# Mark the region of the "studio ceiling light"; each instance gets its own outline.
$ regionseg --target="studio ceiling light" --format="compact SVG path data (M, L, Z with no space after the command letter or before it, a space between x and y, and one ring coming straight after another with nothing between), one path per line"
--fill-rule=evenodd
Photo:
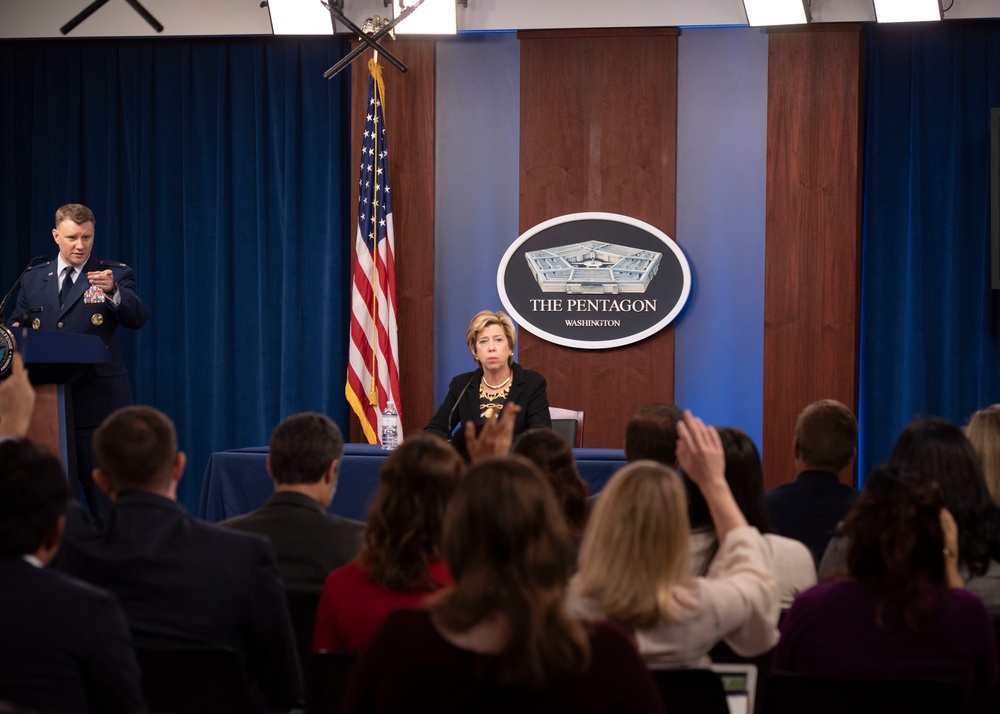
M424 0L420 7L409 17L399 23L394 30L398 34L426 34L441 35L457 33L457 5L456 0ZM392 0L394 18L407 7L415 4L415 0Z
M941 21L943 17L942 6L940 0L874 0L874 7L877 22L882 23L925 21Z
M273 35L332 35L335 31L329 11L319 0L266 0L266 6L269 12Z
M781 25L804 24L810 22L811 18L809 6L809 0L743 0L749 26L754 27Z

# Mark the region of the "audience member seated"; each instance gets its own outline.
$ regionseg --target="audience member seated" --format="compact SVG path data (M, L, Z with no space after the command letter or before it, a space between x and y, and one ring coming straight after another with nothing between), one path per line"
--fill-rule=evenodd
M858 426L855 416L845 405L833 400L822 400L806 406L797 419L794 444L796 481L768 490L765 497L771 521L778 534L804 542L813 554L815 562L819 562L837 525L844 517L857 496L856 489L840 482L838 475L850 467L856 454Z
M106 516L92 520L76 503L69 504L65 540L55 564L63 570L117 594L126 613L137 647L229 647L241 655L261 694L260 711L287 709L296 704L303 686L284 592L271 544L263 537L229 530L191 518L176 501L177 484L182 477L186 456L178 451L175 427L163 413L149 407L126 407L111 414L95 432L94 447L99 466L94 473L95 482L110 496L114 506Z
M266 467L275 484L275 494L257 511L225 521L220 525L268 537L274 546L280 570L286 589L299 591L320 591L329 573L353 560L359 552L365 524L325 512L334 497L343 450L343 439L337 425L323 414L302 413L285 418L275 429L271 438Z
M941 419L929 418L915 421L903 430L895 443L890 460L891 466L916 470L939 485L947 506L959 527L959 570L965 582L966 588L980 596L992 616L1000 618L1000 508L992 501L985 484L978 458L971 444L959 428ZM846 566L847 539L838 537L833 540L820 566L820 577L824 578L843 572Z
M24 440L12 439L0 443L0 699L32 710L73 714L92 712L144 712L138 668L126 618L113 595L47 567L55 555L62 537L68 489L59 461L47 451Z
M788 609L795 596L816 584L817 580L816 564L809 549L802 542L775 534L769 520L764 495L762 465L756 446L747 434L736 428L722 427L718 431L725 455L725 477L736 501L750 526L755 527L762 534L770 552L772 569L776 582L782 609ZM689 492L689 517L691 521L691 575L705 575L718 548L718 543L706 502L700 492Z
M465 463L448 444L434 435L424 434L407 438L387 459L381 470L379 491L368 522L361 553L355 561L332 572L326 579L320 600L313 643L313 650L354 653L363 650L385 618L397 608L421 606L427 595L451 583L451 577L443 560L440 547L444 508L465 471Z
M746 522L726 482L724 454L717 432L689 414L678 425L678 460L685 473L703 494L715 525L719 548L705 577L691 577L688 508L681 479L673 469L651 461L636 461L621 469L603 490L584 535L578 572L571 584L571 609L588 617L608 617L633 631L641 653L650 667L667 669L710 666L708 652L722 639L740 656L753 657L771 649L778 637L779 596L771 570L769 548L760 533Z
M677 456L676 452L678 439L677 425L684 419L684 412L676 405L664 403L645 406L632 416L626 426L625 441L625 455L628 462L643 460L651 460L673 468L677 468Z
M684 417L683 411L674 404L666 403L646 405L632 416L626 426L624 453L628 462L643 460L652 460L675 469L677 468L676 446L678 438L677 425ZM592 509L601 493L596 493L588 498L588 510Z
M1000 504L1000 404L994 404L976 412L971 418L965 432L980 459L986 484L991 496L995 503Z
M387 713L404 711L465 712L663 712L663 706L652 679L625 633L609 623L586 623L565 612L564 601L572 545L553 493L535 467L521 457L486 459L473 466L447 509L443 551L456 583L433 599L430 610L399 610L389 617L355 667L347 691L344 711Z
M587 500L589 488L579 475L574 458L572 445L563 437L550 429L536 428L525 432L514 444L513 453L524 457L537 466L552 486L561 510L566 519L574 553L573 562L575 567L576 555L586 524L588 512Z
M822 583L798 597L783 622L781 637L774 654L774 668L812 676L886 680L939 680L959 683L964 689L972 710L994 683L998 672L996 643L991 619L977 596L963 589L958 569L961 536L944 504L940 488L929 477L891 466L875 470L843 526L848 540L847 577Z

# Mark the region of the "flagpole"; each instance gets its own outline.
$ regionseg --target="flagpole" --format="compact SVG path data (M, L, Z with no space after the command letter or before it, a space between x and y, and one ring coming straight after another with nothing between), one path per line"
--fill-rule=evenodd
M387 157L386 117L383 110L386 96L379 55L373 53L369 62L369 92L362 146L353 280L352 301L351 336L345 392L349 404L360 420L365 436L369 443L379 443L378 428L381 415L380 402L383 393L396 404L398 424L402 430L403 420L399 402L400 392L399 383L393 233Z
M368 67L375 84L373 115L374 129L374 134L373 138L376 155L378 154L378 131L379 127L378 116L378 109L382 100L381 94L382 86L378 63L378 51L374 50L373 59L369 62ZM378 349L378 328L377 321L373 319L371 344L375 346L372 353L371 384L369 394L369 404L375 407L379 412L377 389L378 375L377 371ZM372 315L378 315L378 243L376 227L373 243L372 268ZM371 207L372 213L372 225L377 226L377 198L378 192L376 187Z

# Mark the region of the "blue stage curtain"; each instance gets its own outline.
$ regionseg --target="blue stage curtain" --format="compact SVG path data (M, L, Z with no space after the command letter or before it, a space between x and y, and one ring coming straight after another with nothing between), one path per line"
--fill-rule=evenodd
M339 38L227 38L220 39L0 41L1 208L6 231L0 244L0 282L8 287L31 256L57 254L50 234L55 207L67 202L85 203L96 212L96 255L130 263L152 318L142 331L119 330L139 403L154 405L173 418L189 462L179 498L194 513L209 452L266 443L276 422L291 413L310 409L328 414L346 430L348 414L344 398L350 281L348 82L346 74L327 82L321 74L346 52Z
M993 21L965 21L871 27L869 42L861 312L860 417L862 428L859 463L861 478L886 458L899 431L915 417L935 414L962 425L977 408L1000 400L1000 296L990 288L990 176L989 109L1000 105L1000 23Z

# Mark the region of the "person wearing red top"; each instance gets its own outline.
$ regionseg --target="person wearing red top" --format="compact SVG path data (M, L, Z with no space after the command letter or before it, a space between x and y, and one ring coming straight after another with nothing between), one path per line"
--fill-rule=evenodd
M327 578L316 622L313 647L314 651L326 651L355 653L364 649L384 620L395 610L402 609L423 608L426 597L442 586L451 585L452 581L446 565L441 561L432 562L429 568L430 577L440 586L422 588L410 591L393 591L372 582L360 564L355 561L332 572Z
M408 438L389 456L380 474L380 489L366 528L362 550L356 560L332 572L325 581L317 613L312 650L354 653L362 651L386 618L396 609L422 607L426 596L453 582L441 556L441 534L445 507L465 471L465 464L454 449L438 437L426 434Z

